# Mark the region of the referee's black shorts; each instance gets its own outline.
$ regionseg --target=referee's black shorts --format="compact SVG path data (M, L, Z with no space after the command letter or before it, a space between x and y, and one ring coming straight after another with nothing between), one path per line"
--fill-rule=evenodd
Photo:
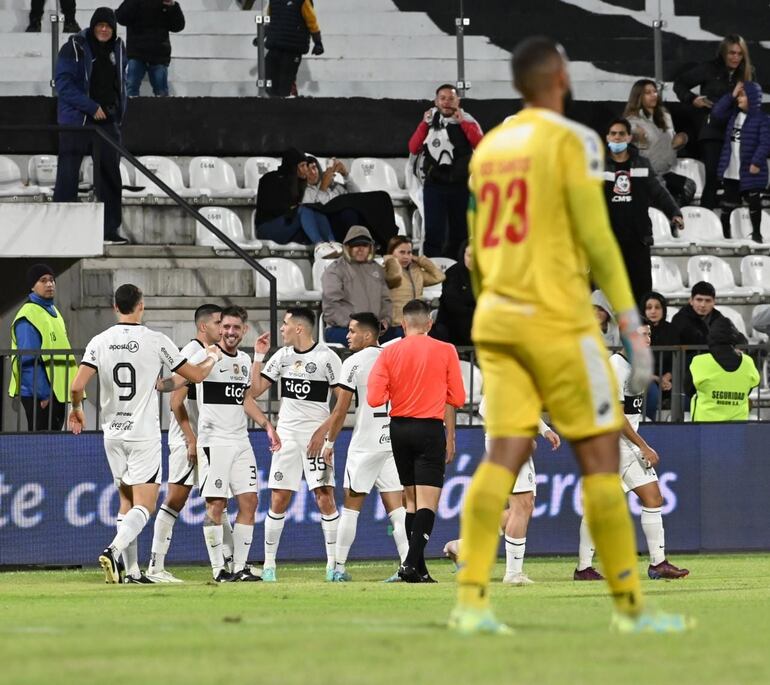
M436 419L397 417L392 417L390 425L391 446L402 486L426 485L441 488L444 481L446 448L446 439L443 421Z

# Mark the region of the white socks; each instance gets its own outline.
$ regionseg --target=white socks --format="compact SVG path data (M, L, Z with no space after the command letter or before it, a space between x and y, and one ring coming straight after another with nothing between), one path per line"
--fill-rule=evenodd
M517 575L522 573L526 544L526 538L512 538L505 534L506 568L506 575Z
M321 515L321 525L325 541L327 560L327 569L335 569L335 550L337 539L337 533L340 520L340 514L336 510L333 514L327 515ZM353 534L355 537L355 530Z
M150 516L149 511L144 507L140 505L134 505L123 517L122 521L117 520L117 533L110 546L118 556L128 549L131 543L135 541L149 520ZM138 557L136 545L134 545L133 552L129 552L126 556L126 572L134 576L133 566L135 566L135 572L138 576L139 571L138 566Z
M254 525L242 524L236 522L233 528L232 536L234 545L233 554L233 571L236 573L244 569L248 559L248 556L252 542Z
M641 514L641 524L647 543L650 559L650 564L655 565L659 564L665 560L665 537L662 519L661 508L647 508L643 507Z
M593 558L595 550L594 545L585 516L581 518L580 531L579 554L577 569L579 572L593 565Z
M223 528L223 554L226 563L232 561L234 552L233 529L229 520L229 516L226 507L222 514L221 520Z
M347 558L356 534L357 522L359 516L359 512L355 510L343 507L339 521L334 554L335 572L344 573ZM326 536L326 531L324 528L324 533ZM322 517L322 526L324 521Z
M397 549L400 560L403 563L408 552L409 542L406 534L405 525L406 511L404 507L398 507L388 514L393 530L393 536Z
M204 524L203 528L204 536L212 569L213 577L216 578L221 570L225 568L225 561L223 551L223 525Z
M269 510L265 519L264 528L264 568L275 568L276 564L276 557L279 544L285 521L286 513L277 514L271 510Z
M164 560L169 548L172 538L173 528L180 513L163 504L159 509L155 520L150 562L148 566L148 574L150 574L164 570Z

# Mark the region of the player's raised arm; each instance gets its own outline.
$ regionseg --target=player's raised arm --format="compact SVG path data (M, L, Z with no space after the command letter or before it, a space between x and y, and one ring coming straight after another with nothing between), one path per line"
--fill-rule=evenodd
M84 362L80 366L76 375L72 382L70 391L71 401L71 410L68 419L68 428L75 434L79 434L85 427L85 417L82 406L86 386L90 380L97 372L96 368Z
M156 383L156 388L159 392L166 393L172 393L179 389L187 386L188 381L177 373L175 373L167 377L159 377Z
M205 360L198 364L192 364L186 361L180 366L174 369L175 373L194 383L202 382L209 374L215 363L221 359L222 353L221 349L216 345L211 345L206 348L207 355Z

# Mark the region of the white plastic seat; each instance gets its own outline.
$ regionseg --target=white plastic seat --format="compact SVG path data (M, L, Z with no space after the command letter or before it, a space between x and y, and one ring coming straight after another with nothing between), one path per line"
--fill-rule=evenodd
M192 197L198 194L185 187L181 170L174 160L160 156L141 156L136 159L182 197ZM144 197L148 196L161 197L166 197L166 193L139 169L135 168L135 185L143 189L135 191L124 191L124 196L131 197Z
M710 209L692 206L686 206L681 209L684 220L684 231L688 240L698 246L711 247L734 248L745 242L736 238L732 239L724 239L721 221Z
M750 337L749 335L750 342L759 342L763 343L768 341L768 335L753 328L753 323L755 318L762 310L767 309L770 305L761 304L754 307L752 311L751 321L751 325L749 329Z
M762 288L757 286L737 286L730 266L724 259L711 255L700 255L689 258L687 266L688 278L691 285L700 281L704 281L712 284L716 291L717 297L739 297L743 296L747 297L762 293Z
M437 299L441 297L442 289L442 284L441 283L424 288L422 299L429 300ZM431 261L445 273L447 269L456 263L456 260L443 257L432 257Z
M719 305L718 310L733 323L737 330L743 334L747 339L749 337L743 316L735 309L729 306Z
M460 364L465 390L465 398L466 404L478 405L481 401L482 395L482 386L483 382L482 375L480 368L472 364L466 360L460 360ZM473 387L471 396L471 384Z
M307 289L301 269L293 260L271 257L258 260L260 264L276 276L277 282L277 295L279 300L299 300L320 301L321 292ZM256 297L269 297L269 282L260 274L255 271L255 287Z
M398 229L397 235L402 236L408 236L407 227L406 229L406 224L403 217L397 213L394 213L394 220L395 224Z
M689 297L689 292L685 287L683 283L681 274L677 265L663 257L657 256L651 256L651 270L653 290L659 292L667 297Z
M750 239L753 231L748 207L739 207L732 211L730 217L731 234L734 238L745 241L752 247L757 248L761 246ZM760 230L763 240L763 244L767 247L770 242L770 214L767 210L763 210L761 217Z
M654 244L657 247L668 248L672 247L679 248L685 248L689 247L691 241L686 238L681 236L674 238L671 233L670 222L663 212L653 207L648 207L648 213L651 219Z
M29 182L39 187L41 191L47 194L52 194L55 186L58 163L58 159L56 155L33 155L28 162L28 174Z
M227 208L210 206L200 208L200 213L239 246L252 250L258 250L262 248L262 242L247 240L241 220L235 212ZM219 250L226 250L231 249L199 222L196 222L196 230L195 241L196 245L212 247Z
M416 208L412 214L411 222L412 228L412 240L415 251L422 253L424 241L424 235L422 215L419 208Z
M40 194L41 190L35 185L28 185L23 182L21 175L21 171L18 165L13 159L4 156L0 156L0 197L29 196Z
M202 156L190 159L189 172L190 188L198 190L201 195L212 197L254 197L255 191L250 188L245 189L238 186L234 169L228 162L218 157Z
M381 159L364 157L353 160L350 171L350 176L357 185L361 191L368 191L383 190L389 193L393 200L404 202L409 199L409 193L399 186L396 172L389 163Z
M740 264L741 280L742 286L755 286L762 289L763 293L770 293L770 257L766 255L748 255L743 258Z
M93 186L93 160L89 155L83 158L80 171L80 184L89 187ZM125 161L121 160L119 165L122 185L127 186L132 186L131 175L129 168Z
M245 188L250 189L257 192L260 179L267 173L276 170L280 166L281 160L273 157L264 157L258 156L248 158L244 164L244 182Z
M672 306L667 306L667 312L666 321L671 322L673 318L676 314L681 309L680 307Z
M705 165L699 160L691 158L678 158L671 171L674 173L687 177L694 181L696 188L694 199L700 200L705 183Z
M326 269L334 260L326 258L326 255L342 251L342 243L324 242L315 246L314 251L314 259L312 267L312 284L314 289L318 291L322 291L322 275Z
M309 254L312 248L310 245L296 242L291 242L283 244L274 241L261 239L257 234L257 228L255 223L256 213L256 209L252 211L251 222L256 238L260 241L264 248L268 250L271 254L276 253L280 254L287 253L296 253Z

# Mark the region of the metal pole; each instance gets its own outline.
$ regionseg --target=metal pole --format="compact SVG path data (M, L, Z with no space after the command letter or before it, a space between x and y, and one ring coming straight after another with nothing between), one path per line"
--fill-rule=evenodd
M267 97L267 88L272 86L271 82L267 80L266 76L265 53L265 40L266 26L270 21L270 16L265 14L264 1L260 10L255 16L255 20L257 29L257 36L254 43L258 49L257 58L258 59L257 68L258 75L257 82L257 93L258 97Z
M59 5L59 1L57 0L56 5L56 12L49 15L51 23L51 77L50 84L52 95L56 96L55 82L56 64L58 56L59 46L59 26L63 21L63 17L60 13Z
M665 84L663 77L663 60L662 37L662 31L667 23L660 18L653 21L654 57L654 75L658 88L659 94L663 91Z
M471 87L470 81L466 81L465 76L464 36L465 31L465 27L469 26L470 20L464 16L463 4L463 0L459 0L459 17L455 18L457 45L457 75L456 88L459 95L464 96L466 91Z

